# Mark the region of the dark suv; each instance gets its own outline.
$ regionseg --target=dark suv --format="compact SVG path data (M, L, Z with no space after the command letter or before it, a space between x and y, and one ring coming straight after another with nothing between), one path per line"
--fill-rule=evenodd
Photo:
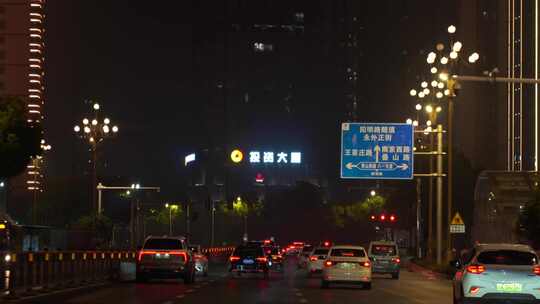
M233 254L229 257L230 265L229 271L234 272L240 275L243 273L262 273L265 279L269 277L269 260L262 247L256 246L239 246L234 250Z
M182 278L186 284L194 283L195 277L195 264L191 253L187 248L185 238L177 237L151 237L146 239L143 247L138 254L136 273L136 278L138 282L144 282L153 278Z

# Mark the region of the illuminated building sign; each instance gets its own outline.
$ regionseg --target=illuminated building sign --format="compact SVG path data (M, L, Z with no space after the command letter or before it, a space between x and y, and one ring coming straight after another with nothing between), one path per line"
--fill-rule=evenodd
M243 154L240 150L236 149L237 150L232 151L231 156L230 154L231 160L235 163L240 163L243 159Z
M185 157L185 166L189 165L187 164L196 160L196 155L197 154L193 153L188 155Z
M249 163L254 164L258 164L262 163L267 164L302 164L302 152L287 152L279 151L281 152L265 151L249 151Z

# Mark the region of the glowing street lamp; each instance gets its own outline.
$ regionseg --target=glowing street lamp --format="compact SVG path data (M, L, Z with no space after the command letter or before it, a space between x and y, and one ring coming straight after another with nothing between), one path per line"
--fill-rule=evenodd
M81 120L82 124L73 126L73 131L81 138L87 141L91 148L92 154L92 189L96 189L97 185L97 169L98 155L97 151L99 144L109 137L118 132L118 127L115 125L111 127L111 120L107 118L100 120L101 107L99 103L92 103L93 117L91 118L86 117ZM96 191L92 190L92 205L97 215L101 211L97 209L96 198Z

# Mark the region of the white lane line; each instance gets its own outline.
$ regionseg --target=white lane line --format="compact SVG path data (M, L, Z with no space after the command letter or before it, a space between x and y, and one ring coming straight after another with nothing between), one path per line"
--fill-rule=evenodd
M186 293L190 293L194 292L194 289L188 289L187 288Z
M165 302L161 303L163 304L173 304L173 302L171 301L167 301Z
M202 287L199 285L194 286L195 289L198 289Z
M302 297L303 297L303 294L299 292L295 294L297 295L295 296Z
M175 297L178 299L181 299L185 297L185 295L183 294L181 294Z
M306 303L309 301L307 299L303 298L298 301L301 303Z

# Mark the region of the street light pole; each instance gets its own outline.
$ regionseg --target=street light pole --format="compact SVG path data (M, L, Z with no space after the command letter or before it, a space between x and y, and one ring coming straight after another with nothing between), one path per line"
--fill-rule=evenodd
M443 132L442 125L439 124L437 127L437 264L440 265L442 264L442 228L443 191L443 146Z

